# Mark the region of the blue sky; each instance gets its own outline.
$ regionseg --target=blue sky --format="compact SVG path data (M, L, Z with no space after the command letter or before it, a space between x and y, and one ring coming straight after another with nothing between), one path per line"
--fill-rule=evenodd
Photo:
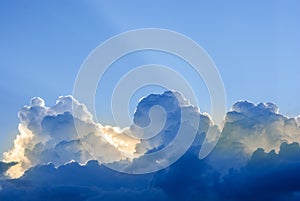
M298 102L298 83L300 72L299 64L300 56L300 28L298 24L300 17L300 6L298 1L208 1L194 1L178 3L171 1L157 1L145 2L135 1L129 4L121 1L50 1L46 3L38 1L5 1L0 2L0 92L2 97L0 101L1 115L0 120L2 125L0 129L0 153L10 147L17 132L16 128L18 123L17 113L33 96L40 96L50 105L54 104L58 96L71 94L76 75L85 57L98 45L105 40L122 32L134 29L152 27L170 29L184 34L196 41L207 51L217 65L225 85L228 107L238 100L249 100L255 103L269 101L274 102L279 106L282 113L293 117L300 113L300 106Z

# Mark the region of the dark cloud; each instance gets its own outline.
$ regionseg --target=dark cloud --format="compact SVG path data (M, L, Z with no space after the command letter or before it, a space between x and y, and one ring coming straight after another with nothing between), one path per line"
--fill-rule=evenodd
M79 165L76 161L56 168L53 164L37 166L28 170L22 178L3 181L1 185L0 199L8 201L13 200L99 200L124 200L124 198L132 200L187 200L224 201L257 200L255 201L272 200L276 201L295 200L299 200L300 183L299 185L300 174L299 170L300 166L300 148L298 143L287 144L283 143L278 154L273 151L267 153L260 149L254 152L254 153L245 166L238 170L232 170L227 174L223 176L206 162L206 160L199 160L191 149L179 160L174 164L168 168L155 173L142 175L135 175L116 172L104 166L99 165L97 161L90 161L85 165Z
M97 161L90 161L85 165L80 165L75 161L57 168L52 164L36 166L28 170L20 179L8 180L2 183L2 189L0 192L0 200L4 200L8 201L13 200L42 200L46 201L51 200L120 200L126 198L126 197L134 200L142 199L143 200L154 200L150 197L160 197L164 193L158 189L148 189L149 182L152 176L151 174L143 176L127 174L116 172L104 166L99 165Z
M271 200L277 201L286 200L299 200L300 182L299 184L300 174L299 170L300 166L300 148L298 143L286 144L288 143L283 143L280 148L280 152L277 154L273 151L266 153L262 148L255 151L245 167L243 167L238 171L232 171L224 177L224 181L222 183L222 188L220 188L222 195L229 200L243 200L247 201L258 200L256 201Z

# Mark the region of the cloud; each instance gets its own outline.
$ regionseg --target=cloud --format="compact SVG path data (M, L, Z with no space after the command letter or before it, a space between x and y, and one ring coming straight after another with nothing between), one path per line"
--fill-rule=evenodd
M36 166L28 170L21 178L14 180L8 180L2 183L2 190L0 193L0 200L4 200L8 201L13 200L20 200L24 201L29 200L113 200L120 200L124 199L137 200L154 200L159 197L164 200L165 195L160 189L148 189L147 187L152 175L144 175L140 176L120 173L109 169L103 165L99 165L97 161L90 161L85 165L81 165L76 162L73 162L57 167L52 164Z
M262 201L267 200L282 201L291 200L295 201L300 199L299 191L300 187L299 181L300 177L299 169L300 165L300 148L298 143L282 143L278 154L274 151L266 152L260 148L254 152L244 166L238 169L231 169L226 175L212 167L207 159L203 160L198 160L190 151L185 155L175 164L167 169L156 173L151 181L151 187L160 189L164 192L173 200L195 200L218 201L238 201L242 200L246 201L251 200Z
M297 124L296 118L289 118L283 115L278 113L279 111L278 107L272 103L260 103L256 105L252 103L246 101L242 101L234 104L230 112L227 113L225 123L225 128L222 134L225 142L227 138L230 142L239 141L243 146L244 151L251 154L255 150L258 148L262 148L269 152L274 149L279 152L280 145L284 142L300 142L300 130Z
M221 193L229 200L259 200L272 200L276 201L287 200L299 200L300 198L299 189L300 191L300 185L299 181L300 177L299 169L300 165L300 148L298 143L286 144L288 143L282 143L278 154L273 151L266 153L262 148L255 151L250 159L245 166L238 171L232 171L226 176L225 176L222 184Z
M3 175L10 167L11 167L17 164L17 162L12 162L8 163L2 162L0 160L0 179L2 174Z
M290 118L280 114L277 105L270 103L263 103L255 104L245 101L236 102L226 116L220 140L212 153L205 159L199 161L199 152L205 137L209 137L208 142L214 142L214 136L205 136L209 127L218 130L208 114L201 114L198 108L191 105L180 93L168 91L162 94L152 94L142 99L139 103L134 115L135 124L128 128L120 128L102 125L94 122L92 116L85 107L70 96L60 97L54 106L48 108L42 99L38 98L32 99L29 106L25 106L19 113L20 122L19 127L20 133L15 140L13 148L4 154L6 161L15 161L19 163L4 164L3 174L9 167L8 173L12 176L18 177L25 173L22 177L15 179L0 179L0 200L119 200L123 199L138 200L205 200L209 201L270 200L280 201L300 199L300 186L297 182L300 178L298 171L300 164L300 143L299 117ZM127 168L137 165L144 167L151 165L143 156L163 149L171 143L177 133L180 122L187 135L193 131L197 131L196 138L186 153L170 167L154 173L135 175L117 172L108 168L105 164L115 164ZM146 134L151 131L138 128L149 125L153 129L160 129L157 135L151 139L137 140L131 136ZM163 127L152 127L154 117L163 122ZM195 117L201 119L197 128L191 122ZM181 123L182 110L188 121ZM98 161L88 152L84 146L93 151ZM157 112L152 110L155 106L159 106ZM75 103L74 112L71 103ZM157 160L157 164L166 162ZM167 160L167 155L162 157ZM74 121L77 126L75 130Z
M77 161L81 163L85 163L95 157L101 162L112 162L122 160L131 159L135 157L135 147L139 140L133 139L126 136L119 130L109 126L103 126L93 121L92 116L87 110L85 106L77 101L71 96L61 96L57 101L55 105L51 107L47 107L42 99L37 97L32 99L29 105L24 107L18 114L20 121L18 128L19 133L14 141L14 147L3 155L6 162L16 161L18 164L8 170L8 175L14 178L21 176L27 168L40 164L46 164L51 162L57 165L61 165L72 160ZM93 156L85 149L94 150Z
M18 164L8 170L8 175L14 178L20 177L28 168L40 164L46 164L50 162L56 165L61 165L72 160L76 161L83 164L92 159L96 159L101 163L112 163L119 166L118 161L126 163L130 166L132 160L134 165L145 163L143 156L146 153L150 153L164 148L173 140L182 125L185 132L189 131L198 132L201 137L196 137L203 139L206 131L212 123L208 115L202 115L197 107L192 106L179 92L171 91L167 91L162 94L153 94L146 97L140 101L134 114L134 124L128 128L121 128L95 123L92 116L84 105L80 103L71 96L59 97L55 105L48 107L42 99L37 97L32 99L27 107L25 105L18 115L20 120L19 129L20 133L14 141L14 147L9 151L4 153L4 161L8 162L17 160ZM200 124L198 128L193 125L190 120L200 118ZM149 139L139 140L139 138L152 133L157 134ZM158 122L163 122L162 127L157 126ZM189 121L182 122L182 116ZM131 167L123 167L129 170ZM153 108L160 107L155 111Z
M296 142L300 142L300 131L299 124L297 124L297 118L290 118L278 113L279 111L278 107L272 103L263 103L255 104L245 101L239 101L232 106L231 111L226 114L224 126L221 135L221 137L215 150L210 156L212 165L226 171L233 167L238 168L246 163L249 159L253 152L259 148L262 148L268 152L274 150L278 152L282 143L285 142L289 143Z
M299 193L300 185L298 181L300 178L299 168L300 164L300 148L298 143L287 144L283 143L278 154L273 151L267 153L262 149L256 150L250 158L246 165L237 170L231 170L228 174L223 175L207 163L207 160L199 160L191 149L179 160L171 166L161 171L155 173L139 175L135 175L116 172L100 164L96 161L90 161L85 165L81 165L76 162L71 162L62 166L56 167L52 164L35 166L27 171L21 178L12 180L6 180L1 183L0 199L8 201L13 200L85 200L121 200L125 198L132 200L157 200L161 201L190 200L223 201L258 200L256 201L271 200L278 201L293 200L299 200Z
M212 123L208 115L200 114L200 109L192 105L191 105L189 101L185 99L181 93L174 91L167 91L162 94L152 94L144 98L140 101L134 114L134 125L130 128L133 132L137 130L136 126L144 127L149 125L151 121L149 116L151 110L155 106L159 106L163 108L165 113L165 117L155 117L162 121L164 121L158 118L165 118L165 122L162 129L155 133L156 135L149 139L143 140L141 142L138 146L138 151L145 152L151 152L160 150L166 147L174 138L178 133L180 126L189 126L197 132L200 133L206 132L208 128ZM181 122L183 119L190 120L190 122L194 122L191 120L196 118L200 118L199 123L200 124L198 128L193 126L192 123L186 122ZM143 129L144 133L148 131L147 129ZM150 129L150 134L154 131ZM147 132L143 134L147 136ZM189 128L183 128L187 130Z
M184 97L181 93L174 91L167 91L162 94L152 94L144 98L140 101L134 114L134 125L130 127L130 129L134 136L136 131L147 136L147 132L157 134L148 139L142 139L140 143L137 146L137 153L143 153L138 157L134 158L131 163L124 165L124 171L132 173L149 172L162 168L176 161L177 157L184 153L191 146L197 156L199 152L207 131L209 127L215 127L208 114L201 114L199 108L192 105ZM164 123L160 130L156 128L152 129L156 126L157 119ZM179 136L179 131L182 135L178 144L174 143L174 138ZM155 115L153 115L153 108L158 107L162 108L163 112L158 110ZM120 164L116 162L109 167L118 168ZM209 142L213 141L214 136L209 136ZM138 126L143 127L142 132L137 128ZM153 130L160 131L155 133ZM216 132L220 132L217 128ZM195 135L195 139L194 139L193 132ZM162 114L161 116L156 114ZM191 137L193 138L189 141Z

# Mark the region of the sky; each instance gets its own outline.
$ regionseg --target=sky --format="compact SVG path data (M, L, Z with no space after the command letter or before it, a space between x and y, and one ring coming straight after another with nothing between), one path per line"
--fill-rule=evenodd
M71 95L76 77L83 62L92 50L109 38L126 31L143 28L159 28L172 30L185 35L197 42L210 56L216 65L223 81L226 93L227 111L239 100L246 100L255 104L267 102L275 103L279 108L280 114L289 117L297 117L300 113L300 107L298 99L298 81L300 77L300 28L298 24L300 17L300 2L296 1L191 1L184 2L164 1L134 1L130 3L123 1L84 1L58 0L43 2L36 0L25 1L3 0L0 4L0 113L0 154L13 147L13 141L19 132L18 124L23 121L18 118L18 112L24 110L23 105L28 105L32 97L41 97L49 107L55 106L55 102L59 96ZM108 109L109 96L117 80L128 70L146 63L159 63L171 66L179 72L197 88L197 96L200 101L198 106L201 112L210 112L210 101L208 92L203 81L186 69L187 65L177 58L157 52L148 52L132 54L113 64L97 89L96 100L97 117L100 123L113 125ZM156 86L151 86L142 89L133 96L130 103L129 112L132 118L141 98L152 93L163 93L164 89ZM280 144L275 143L277 147L271 147L271 141L263 146L268 156L270 149L275 148L279 151ZM258 141L251 141L249 148L252 154L259 147L254 146ZM52 108L52 112L60 114L60 110ZM60 118L70 118L64 115Z
M2 1L0 9L1 42L0 53L0 65L1 71L0 88L2 96L1 103L1 111L7 115L1 117L1 146L6 149L16 133L17 111L34 96L44 97L51 105L59 95L71 94L75 78L83 61L92 50L107 39L117 34L134 29L151 27L169 29L186 35L194 40L206 50L217 66L224 82L227 98L228 108L237 100L248 100L256 102L272 101L279 105L281 111L290 116L298 115L300 110L297 98L299 71L299 42L300 29L297 25L300 13L298 1L265 1L261 2L239 1L228 1L224 2L210 1L193 1L178 3L174 3L170 1L134 2L130 4L120 1L53 1L45 3L34 1L19 2L15 1ZM203 92L206 99L208 95Z

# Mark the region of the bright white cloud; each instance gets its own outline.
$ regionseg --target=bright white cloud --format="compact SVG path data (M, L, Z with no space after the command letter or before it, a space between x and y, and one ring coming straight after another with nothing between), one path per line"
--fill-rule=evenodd
M227 113L223 130L218 144L214 152L210 157L213 165L221 169L227 170L234 167L239 167L244 164L251 156L253 152L259 148L261 148L268 152L275 150L278 154L281 144L285 142L289 143L296 142L300 142L300 131L299 124L297 124L297 118L290 118L278 113L279 111L278 107L272 103L263 103L255 104L245 101L241 101L234 104L230 112Z
M254 152L257 148L262 148L268 152L274 149L277 153L279 151L280 145L284 142L290 143L295 142L300 142L300 129L297 123L295 118L290 118L278 113L279 111L278 107L272 103L260 103L256 105L245 101L243 102L238 102L232 106L232 111L228 113L226 118L227 130L224 130L223 136L231 141L238 141L243 144L245 152L250 154Z
M4 162L14 161L19 163L10 168L7 173L12 177L19 177L29 168L38 164L46 164L50 162L56 165L60 165L73 160L83 164L92 159L96 159L101 163L116 163L120 161L130 163L145 165L141 156L147 152L151 152L162 149L170 143L176 135L179 127L181 117L180 111L185 111L186 119L192 119L200 116L200 123L198 128L191 127L189 121L181 123L187 133L197 129L197 135L193 147L199 150L209 126L213 132L207 138L207 143L214 143L219 135L219 130L215 125L208 114L200 114L199 108L192 106L179 92L168 92L161 94L152 94L140 100L134 115L135 125L128 128L121 128L95 123L91 114L85 106L70 96L59 97L55 105L51 107L47 107L41 98L34 98L30 101L30 105L24 107L19 113L19 134L16 138L12 149L4 153ZM244 164L255 150L262 148L268 152L274 149L278 151L282 143L300 142L299 117L289 118L278 113L278 107L271 103L261 103L256 105L245 101L235 103L226 116L221 136L216 148L209 157L210 164L221 169L229 169L233 167L239 167ZM157 105L164 109L163 115L156 114L155 118L164 118L165 124L158 134L150 139L139 140L133 136L142 135L136 125L143 127L148 125L151 121L150 109Z
M153 94L140 100L134 115L134 125L128 128L123 128L113 127L108 125L104 126L94 122L91 113L89 113L86 107L70 96L59 97L54 106L48 107L41 98L34 98L30 101L30 105L24 107L19 113L20 124L19 125L19 134L15 140L14 145L12 149L4 153L4 161L8 162L15 161L19 163L8 170L8 174L12 177L19 177L29 168L38 164L46 164L50 162L56 165L60 165L73 160L83 164L92 159L96 159L101 163L115 163L119 161L130 163L134 158L136 163L139 156L151 151L163 148L169 144L176 135L180 124L181 115L180 111L184 111L185 116L184 119L201 118L199 128L191 128L189 121L181 123L187 132L192 129L204 136L208 127L213 125L208 115L200 115L199 109L193 106L178 92L168 91L162 94ZM148 129L138 129L137 125L143 127L150 123L164 122L158 133L150 139L139 140L136 136L143 136ZM164 109L163 114L159 114L160 109L155 113L151 114L150 110L156 105ZM160 121L153 121L149 118L158 118ZM151 128L149 132L154 131Z
M29 106L24 106L18 115L21 123L18 125L19 133L14 141L14 145L12 149L4 153L4 161L8 162L15 161L19 163L8 170L8 174L13 178L21 176L27 168L40 164L51 162L58 166L71 160L75 160L83 164L94 157L103 163L129 159L136 157L135 152L135 148L139 141L128 137L122 133L122 130L108 126L103 126L93 122L92 117L84 105L80 103L70 96L61 96L57 101L55 105L51 107L47 107L42 99L37 97L32 99ZM84 144L89 150L93 150L93 156L88 152L81 142L82 139L85 143ZM76 129L74 125L74 120L76 123Z

